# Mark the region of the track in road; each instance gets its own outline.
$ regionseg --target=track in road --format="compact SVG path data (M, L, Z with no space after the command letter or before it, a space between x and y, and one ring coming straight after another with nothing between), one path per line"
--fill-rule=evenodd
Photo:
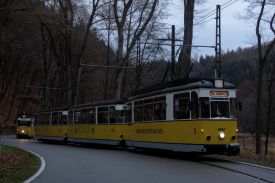
M159 154L154 154L154 156L158 156L171 158L175 158L180 160L191 161L218 168L226 170L254 178L264 182L271 183L275 183L275 169L267 167L261 166L245 163L240 162L221 159L216 158L212 156L195 156L191 154L184 154L174 153L170 154L164 152L163 154L157 153ZM149 155L148 151L144 153Z
M238 173L227 169L215 166L209 165L209 159L203 159L183 158L178 155L174 156L170 155L151 152L143 153L134 153L123 150L124 151L110 149L96 148L89 148L66 145L40 143L34 140L19 140L9 137L4 137L2 141L4 143L28 149L37 153L44 157L47 164L45 171L33 182L44 183L53 182L57 183L74 182L84 183L88 182L99 183L104 183L108 182L115 183L130 183L144 182L156 183L198 182L221 182L225 183L238 182L266 182L257 178ZM231 163L228 164L235 166L235 164Z
M243 163L234 162L223 160L213 159L211 158L207 161L199 161L202 163L207 165L216 167L224 169L230 171L242 174L268 183L275 183L275 170L268 169L256 166L241 164ZM241 170L238 166L240 165L241 166L249 167L249 171L248 169L241 168ZM251 169L254 169L252 172Z

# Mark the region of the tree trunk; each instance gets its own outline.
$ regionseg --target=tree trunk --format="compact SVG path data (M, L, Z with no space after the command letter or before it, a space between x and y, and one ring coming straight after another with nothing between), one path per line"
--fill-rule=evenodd
M269 140L269 133L270 132L266 132L265 141L265 155L268 155L268 151L269 147L268 148ZM269 129L267 130L269 131Z
M257 20L256 29L257 40L258 48L258 70L257 89L256 110L256 154L261 154L261 132L262 128L261 121L262 109L261 111L262 104L261 106L262 100L262 88L263 72L265 63L263 59L262 52L262 45L261 40L260 27L261 19L263 15L265 4L266 0L262 1L261 10Z
M176 70L176 77L177 79L184 78L188 78L190 66L191 64L191 53L192 49L191 44L192 46L193 32L193 24L195 0L194 1L184 0L184 31L183 46L180 53Z
M261 64L259 64L258 76L257 87L257 92L256 109L256 154L261 154L261 133L262 127L261 123L262 109L262 88L263 70L263 65Z
M272 117L271 119L272 111L272 104L273 100L272 91L273 82L271 78L270 80L267 85L268 85L267 90L268 94L267 109L267 122L266 126L265 143L265 155L269 154L268 153L269 146L268 148L269 141L269 137L271 124ZM272 76L271 77L272 79Z

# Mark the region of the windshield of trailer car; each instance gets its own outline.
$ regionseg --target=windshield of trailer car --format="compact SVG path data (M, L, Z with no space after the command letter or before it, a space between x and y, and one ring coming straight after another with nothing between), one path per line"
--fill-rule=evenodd
M18 120L17 123L18 126L31 126L31 121L29 120Z

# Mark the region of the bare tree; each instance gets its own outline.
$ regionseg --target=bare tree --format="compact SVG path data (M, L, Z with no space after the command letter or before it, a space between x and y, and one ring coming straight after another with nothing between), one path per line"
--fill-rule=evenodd
M258 56L258 62L257 81L256 114L256 120L255 124L256 128L256 154L261 154L261 133L263 126L261 120L262 120L262 116L263 110L262 111L263 105L262 106L263 99L263 83L264 69L267 63L269 55L270 55L271 51L275 44L274 19L275 15L274 10L269 19L268 21L268 16L265 10L267 10L267 6L275 7L274 6L274 2L267 0L260 0L262 1L254 0L248 0L246 1L250 3L249 15L250 14L252 18L256 17L257 21L255 30L257 38ZM269 23L269 27L271 31L272 37L270 41L263 41L264 32L267 32L261 30L262 27L265 22ZM257 7L261 8L260 9L258 15L254 13L255 9L257 12L258 8Z
M134 1L133 0L125 1L113 0L113 10L117 32L117 37L116 62L118 66L127 67L129 57L137 42L148 26L152 19L157 8L158 0L154 0ZM126 70L124 69L118 69L115 79L116 93L115 98L121 98L122 94L123 86Z
M274 81L273 79L275 75L274 60L273 63L271 59L269 59L268 62L265 67L263 87L264 88L263 97L263 108L264 106L263 112L266 113L266 117L264 118L266 122L264 131L265 133L265 155L269 154L268 153L269 147L269 138L271 129L272 113L272 112L274 108Z
M84 1L68 0L49 0L51 1L44 1L46 8L42 9L38 7L36 15L41 23L41 31L43 47L44 71L44 81L40 84L43 84L44 88L45 107L62 106L68 106L78 104L79 85L82 73L81 63L83 62L83 57L91 32L92 26L94 25L96 17L96 13L102 5L99 0ZM88 5L88 3L91 3L91 10L85 9ZM48 90L48 88L59 88L59 90ZM56 98L59 100L51 100L51 98ZM52 104L48 101L55 101ZM54 62L55 66L52 66ZM50 72L55 74L49 74ZM82 17L87 16L89 17Z
M13 39L9 39L9 33L7 30L9 26L9 21L14 4L14 1L10 1L6 0L0 2L0 67L1 74L0 77L0 103L7 93L11 85L11 82L14 78L14 67L10 67L11 62L8 62L7 58L9 55L9 49L12 47Z
M13 121L16 113L20 108L17 106L20 106L22 102L18 99L23 95L21 94L30 95L30 91L27 87L30 83L36 79L36 77L29 77L38 71L37 68L39 56L38 52L40 47L38 46L40 42L36 33L37 29L33 26L25 26L31 23L33 19L26 16L21 13L27 9L26 1L5 1L9 3L12 3L8 6L2 7L3 3L1 6L2 10L6 8L9 9L2 12L8 12L5 16L5 22L3 25L1 21L1 28L0 35L1 33L0 46L0 83L1 87L0 92L0 103L1 113L0 111L1 123L6 124L3 126L12 125L11 121ZM28 105L30 100L25 100L24 104Z

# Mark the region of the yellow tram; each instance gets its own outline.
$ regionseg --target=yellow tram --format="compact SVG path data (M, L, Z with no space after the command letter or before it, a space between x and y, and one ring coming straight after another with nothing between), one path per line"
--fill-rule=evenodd
M35 128L36 138L43 140L60 140L64 141L113 145L121 145L131 148L142 148L159 149L180 152L215 153L230 153L235 154L239 152L239 145L237 141L238 133L236 115L236 90L233 84L227 83L222 80L202 79L187 80L181 80L173 81L138 91L126 100L97 102L89 104L76 106L71 108L64 108L47 111L43 111L37 114L37 125Z
M23 117L18 117L17 119L16 136L18 138L32 138L34 135L34 118L32 117L28 117L25 115L21 116Z

